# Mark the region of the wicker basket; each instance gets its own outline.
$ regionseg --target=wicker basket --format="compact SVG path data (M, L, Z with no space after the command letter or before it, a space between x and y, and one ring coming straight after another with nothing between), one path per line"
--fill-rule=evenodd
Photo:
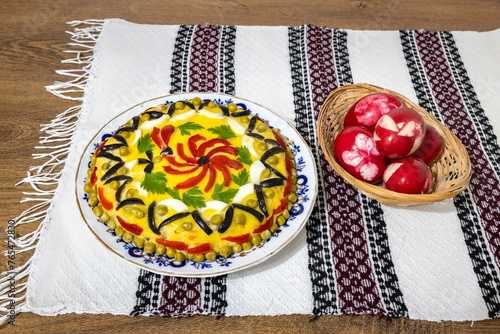
M365 195L374 199L384 204L402 206L407 206L439 201L450 198L465 190L471 179L471 165L469 155L465 148L455 135L434 117L419 106L400 94L377 86L366 84L348 84L331 92L323 104L318 117L318 136L319 142L328 162L339 175ZM373 185L362 181L354 177L341 167L335 157L333 144L338 133L342 130L345 116L352 105L364 96L379 92L387 92L398 96L406 106L414 109L422 115L427 125L431 126L436 129L443 139L444 145L444 151L437 161L430 166L433 176L433 188L429 194L402 194L385 189L382 184Z

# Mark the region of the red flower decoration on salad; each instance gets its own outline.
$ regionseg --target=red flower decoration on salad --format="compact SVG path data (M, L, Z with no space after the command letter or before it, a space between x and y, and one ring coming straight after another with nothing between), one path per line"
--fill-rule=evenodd
M239 170L244 167L241 163L232 159L225 154L236 156L238 155L237 149L232 146L230 142L224 139L217 138L206 141L206 138L198 134L190 136L187 143L191 156L186 154L183 143L177 143L177 155L184 161L179 163L174 156L170 155L164 156L171 165L163 166L165 172L175 175L191 174L201 169L198 174L179 183L174 187L178 190L191 188L201 182L208 173L208 181L204 189L205 192L211 189L215 181L216 175L216 170L222 173L226 187L230 186L231 178L229 168ZM199 145L199 141L205 141ZM178 169L174 167L183 168Z

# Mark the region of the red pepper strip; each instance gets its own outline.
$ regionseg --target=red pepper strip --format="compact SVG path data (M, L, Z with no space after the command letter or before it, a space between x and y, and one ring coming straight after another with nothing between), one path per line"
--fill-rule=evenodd
M184 189L191 188L198 184L205 176L208 170L208 164L206 164L202 166L202 171L196 176L190 178L176 185L175 188L179 190Z
M198 157L197 153L197 149L196 142L202 140L206 140L206 138L198 134L191 136L188 141L188 146L191 152L194 157Z
M285 152L285 159L286 169L289 175L291 173L292 167L292 166L291 162L290 157L288 154L288 152Z
M223 163L216 161L211 161L211 164L217 169L221 172L224 178L226 188L227 187L229 187L231 180L231 176L228 168Z
M142 113L149 111L153 109L156 109L156 107L151 107L147 109Z
M122 217L118 216L117 215L117 219L122 227L126 230L136 235L140 235L142 233L143 229L138 225L134 224L130 224L125 221Z
M194 157L190 157L186 155L184 151L184 147L183 143L178 143L177 148L177 152L180 157L185 161L189 163L197 164L198 161L199 160Z
M163 151L167 147L160 136L160 129L154 126L151 136L156 145Z
M270 228L273 221L273 215L271 215L267 221L263 224L253 231L253 233L260 233L264 231L269 229Z
M206 149L211 147L217 144L222 144L227 146L231 146L231 144L229 141L219 138L215 138L205 142L198 147L198 156L203 157L205 154Z
M207 253L211 251L211 248L209 243L206 243L201 245L193 247L187 249L187 253L190 254L202 254Z
M226 240L232 242L240 243L244 243L249 242L250 236L250 234L248 233L246 234L245 234L237 236L229 236L221 238L222 240Z
M292 184L292 183L291 179L290 174L287 179L287 184L284 190L284 196L286 196L291 192Z
M163 155L171 165L178 167L191 167L196 165L198 164L186 163L181 163L176 161L175 157L171 156Z
M94 186L98 179L96 172L98 168L96 167L98 166L95 166L91 175L90 179L90 183L93 187Z
M273 130L272 131L274 136L276 140L285 151L287 150L286 144L285 143L282 137L277 133Z
M238 170L244 167L243 166L239 161L233 160L226 156L215 156L210 158L210 162L214 162L222 164L230 168Z
M209 151L209 153L205 156L208 158L209 158L218 153L225 153L230 154L236 156L238 155L238 152L236 148L229 146L220 146Z
M95 152L95 156L96 155L100 152L100 149L103 148L101 147L105 145L109 138L107 139L101 143L98 147Z
M205 188L204 189L205 192L208 192L211 188L213 185L215 180L216 174L215 168L210 164L209 165L209 175L207 184Z
M283 198L281 200L280 206L276 208L273 212L273 216L277 215L281 213L287 208L288 204L288 203L287 199Z
M104 197L104 189L101 187L98 188L99 200L102 206L105 210L112 210L113 208L113 202L111 202Z
M178 170L172 167L167 165L168 166L163 166L163 168L167 173L175 175L182 175L191 173L195 171L201 167L202 166L198 165L191 169L187 170Z
M161 130L161 136L163 141L165 145L165 148L168 147L169 141L171 134L175 131L175 127L171 125L165 125Z
M160 238L156 238L155 240L157 243L176 250L180 250L184 251L188 249L188 247L184 242L178 241L173 241Z

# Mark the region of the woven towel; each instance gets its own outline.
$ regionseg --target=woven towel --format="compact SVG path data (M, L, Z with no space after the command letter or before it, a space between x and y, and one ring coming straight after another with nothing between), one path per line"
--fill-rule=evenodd
M60 185L47 203L39 230L35 234L18 239L19 248L37 247L34 256L24 268L19 268L17 278L29 274L25 296L18 301L17 310L46 315L70 313L101 313L141 315L186 316L198 314L227 316L296 314L327 315L349 315L368 314L430 320L478 320L500 316L500 149L497 139L500 129L499 60L500 30L485 33L414 31L350 31L324 28L308 25L295 27L201 26L138 25L115 19L102 21L73 22L72 49L77 49L76 57L65 62L74 63L75 69L58 72L70 78L47 89L63 98L71 98L82 103L57 117L46 129L51 139L45 145L54 145L51 164L65 163L64 171L56 177ZM113 117L137 103L163 95L183 91L208 91L225 93L254 101L271 109L296 126L311 149L317 163L319 179L317 201L306 227L292 243L265 263L239 272L212 278L183 278L164 276L140 269L112 254L97 240L79 215L75 198L74 180L79 157L95 133ZM424 107L457 135L469 152L473 169L472 182L467 190L450 200L407 208L385 206L363 195L342 180L327 163L318 145L315 120L322 103L332 90L349 82L354 83L367 82L399 92ZM40 171L39 175L29 175L26 181L36 185L51 177ZM36 220L34 210L20 216L16 221ZM71 139L69 146L56 146L57 139Z

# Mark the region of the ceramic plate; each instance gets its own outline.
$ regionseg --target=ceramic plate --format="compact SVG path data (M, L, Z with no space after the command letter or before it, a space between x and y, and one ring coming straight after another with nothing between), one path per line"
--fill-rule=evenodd
M80 160L76 178L76 198L83 219L93 233L107 248L123 259L144 269L167 275L187 277L207 277L230 273L256 265L268 259L282 249L296 237L306 223L311 213L317 193L317 179L315 162L310 150L298 132L289 124L273 112L262 106L247 100L227 95L216 93L180 93L152 99L137 105L121 113L100 129L87 146ZM212 100L219 104L235 103L244 109L250 109L253 114L257 114L269 122L269 126L279 128L282 134L288 138L295 157L295 162L297 169L297 195L298 199L290 213L290 217L269 240L247 251L243 251L228 258L220 256L214 261L206 261L199 263L189 260L180 263L164 255L148 254L131 243L126 243L94 215L88 204L88 196L83 190L92 154L100 143L112 135L114 131L134 116L149 108L159 104L182 100L188 100L198 96L203 100Z

